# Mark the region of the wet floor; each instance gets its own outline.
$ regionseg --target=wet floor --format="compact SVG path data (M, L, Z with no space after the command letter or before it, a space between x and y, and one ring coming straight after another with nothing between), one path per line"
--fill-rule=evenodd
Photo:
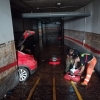
M39 56L40 55L39 65L37 71L27 79L27 81L19 83L17 87L14 88L14 90L10 91L7 96L2 100L79 100L73 87L71 83L63 78L64 74L65 64L64 62L65 58L64 51L65 51L61 45L60 47L57 45L48 45L42 49L41 48ZM87 88L81 87L77 85L76 86L80 94L83 99L84 100L100 100L100 81L98 77L97 78L97 74L93 73L93 77L91 79L89 86ZM50 58L52 54L56 54L60 57L61 61L61 64L59 65L49 65L49 63L48 63ZM30 98L32 99L26 99L29 97L30 91L33 89L31 97ZM81 98L80 100L82 100Z
M83 87L77 86L78 89L83 99L84 100L100 100L100 77L95 71L92 75L91 79L87 87Z

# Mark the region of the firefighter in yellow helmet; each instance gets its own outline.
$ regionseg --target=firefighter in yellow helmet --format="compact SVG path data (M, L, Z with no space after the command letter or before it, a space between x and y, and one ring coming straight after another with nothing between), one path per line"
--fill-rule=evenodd
M88 83L90 79L93 72L95 66L97 62L97 59L91 54L86 53L82 54L80 56L76 56L75 59L75 63L80 62L81 66L80 64L80 73L79 71L78 75L81 75L83 72L86 67L86 75L84 81L80 84L82 85L86 85L84 86L88 85Z

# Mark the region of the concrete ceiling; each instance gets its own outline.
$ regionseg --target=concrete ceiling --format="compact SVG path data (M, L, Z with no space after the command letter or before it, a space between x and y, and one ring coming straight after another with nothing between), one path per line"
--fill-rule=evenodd
M12 13L23 13L27 12L25 13L29 12L28 13L32 12L35 13L33 12L37 13L35 12L39 13L42 12L40 13L47 12L69 12L74 11L80 8L85 6L94 0L10 0Z

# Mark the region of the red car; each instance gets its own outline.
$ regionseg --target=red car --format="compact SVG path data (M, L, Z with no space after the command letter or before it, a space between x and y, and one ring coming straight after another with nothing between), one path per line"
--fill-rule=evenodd
M28 78L30 74L32 74L36 71L37 67L37 62L34 58L33 55L26 54L20 51L17 51L18 55L18 64L19 70L18 68L19 76L19 81L24 81Z
M34 36L33 35L36 33L34 31L26 30L23 35L18 46L19 48L17 52L18 66L19 77L19 81L25 81L29 76L30 75L34 73L37 68L37 61L35 60L33 55L24 53L25 52L21 52L25 49L24 46L25 48L25 44L24 44L26 40L29 44L28 37Z

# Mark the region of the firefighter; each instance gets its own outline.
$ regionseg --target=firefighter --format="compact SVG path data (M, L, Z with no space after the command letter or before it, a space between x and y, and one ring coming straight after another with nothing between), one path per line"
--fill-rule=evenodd
M70 48L68 54L67 55L66 62L66 66L65 70L66 74L70 69L70 66L73 66L74 62L74 61L73 57L76 56L78 56L78 51L76 49Z
M97 62L97 59L91 54L85 53L83 54L79 55L81 56L76 56L75 60L74 58L75 62L75 63L80 62L81 66L80 64L80 73L79 71L78 75L82 75L83 71L84 73L85 67L86 69L86 75L84 81L80 84L84 86L88 85L89 82L92 74L95 66Z

